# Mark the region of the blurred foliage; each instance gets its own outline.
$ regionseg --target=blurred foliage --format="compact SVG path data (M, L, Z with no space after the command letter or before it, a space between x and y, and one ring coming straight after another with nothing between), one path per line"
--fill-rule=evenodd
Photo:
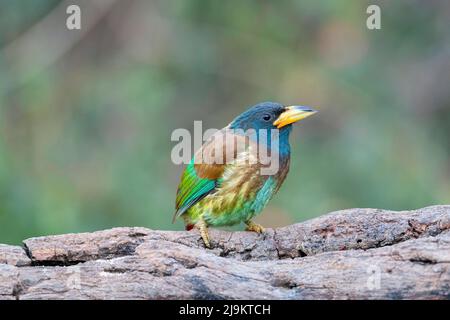
M194 120L204 120L203 128L221 128L251 104L269 100L314 106L321 112L295 128L291 140L293 152L290 175L279 193L258 219L268 226L279 226L317 216L330 211L353 207L373 207L400 210L450 202L450 3L446 1L302 1L103 1L107 9L94 14L98 1L71 1L80 4L83 19L94 19L90 26L82 20L82 37L74 38L75 31L65 30L65 9L69 3L48 0L2 1L0 5L0 243L17 243L24 238L46 234L88 231L125 225L167 229L182 229L182 222L171 225L176 188L182 168L171 163L171 131L178 127L192 129ZM366 29L366 7L375 2L382 8L382 30ZM65 41L73 41L64 49L59 48Z

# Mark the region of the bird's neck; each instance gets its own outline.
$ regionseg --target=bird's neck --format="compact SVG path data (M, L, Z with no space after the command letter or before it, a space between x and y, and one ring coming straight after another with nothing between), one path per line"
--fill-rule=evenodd
M256 139L258 144L261 143L265 144L270 151L275 145L278 149L277 151L281 158L289 157L290 153L289 135L292 129L292 125L287 125L289 126L284 127L278 131L277 141L271 141L276 137L272 137L270 129L264 130L265 129L256 131ZM255 138L254 136L250 136L250 139ZM264 132L264 134L261 133Z
M257 144L262 143L266 145L269 150L271 150L273 146L277 145L279 154L281 158L289 157L290 151L289 137L292 130L292 125L287 125L278 131L278 138L277 136L278 144L272 141L271 129L267 129L257 130L251 131L256 135L250 134L247 136L252 140L256 140ZM233 129L242 130L244 135L247 135L244 128L243 130L232 123L228 128Z
M292 125L288 125L290 126L285 127L279 131L279 152L281 157L287 157L290 155L290 151L289 136L292 129Z

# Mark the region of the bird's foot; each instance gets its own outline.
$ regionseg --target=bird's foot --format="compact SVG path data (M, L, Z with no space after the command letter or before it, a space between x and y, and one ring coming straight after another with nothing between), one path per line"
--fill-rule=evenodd
M198 230L199 229L200 234L204 243L207 248L211 248L210 242L210 238L209 236L207 223L202 219L195 224L195 226Z
M263 233L265 230L265 228L259 224L253 222L253 221L250 220L245 223L247 224L246 231L250 231L258 233Z

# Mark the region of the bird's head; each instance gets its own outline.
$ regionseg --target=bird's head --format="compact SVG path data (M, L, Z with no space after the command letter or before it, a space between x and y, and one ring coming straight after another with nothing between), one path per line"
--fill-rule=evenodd
M292 124L313 115L316 111L308 107L300 106L285 106L279 103L273 102L262 102L250 108L234 119L229 126L232 129L241 129L245 130L252 129L258 130L263 129L279 129L280 133L285 132L289 132L292 126Z

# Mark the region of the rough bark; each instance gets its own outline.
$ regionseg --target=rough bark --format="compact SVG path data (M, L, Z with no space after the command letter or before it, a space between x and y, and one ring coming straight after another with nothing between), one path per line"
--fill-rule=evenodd
M374 209L354 209L339 211L308 221L277 229L268 229L264 235L247 232L210 231L213 249L205 249L197 232L156 231L144 228L119 228L91 233L71 234L25 239L23 247L0 245L0 299L270 299L450 299L450 206L434 206L418 210L397 212Z

